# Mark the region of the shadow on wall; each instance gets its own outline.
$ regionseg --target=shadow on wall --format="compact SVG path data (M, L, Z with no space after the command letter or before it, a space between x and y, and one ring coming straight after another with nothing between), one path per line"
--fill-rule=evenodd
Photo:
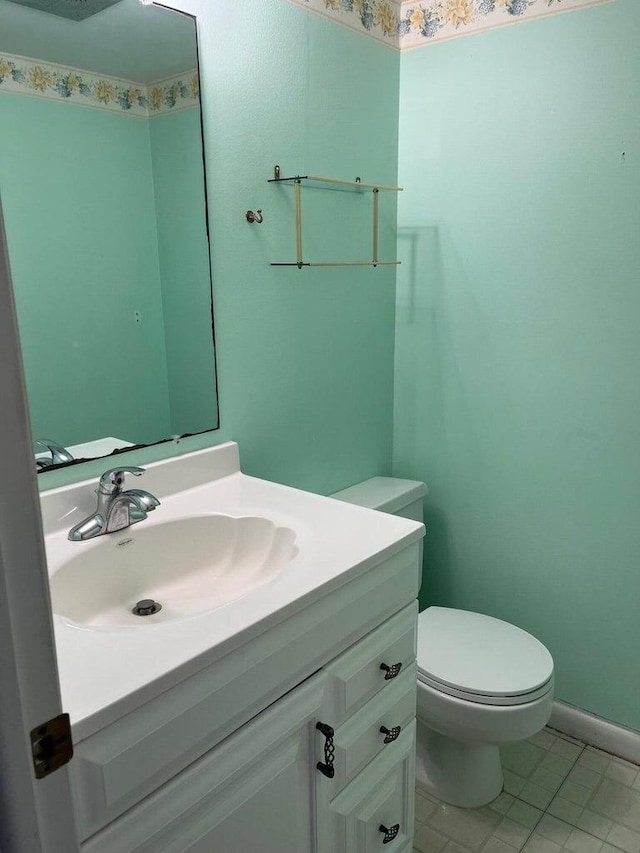
M394 434L393 473L397 476L423 479L429 487L429 494L425 500L424 519L427 530L424 546L422 585L420 595L420 609L446 601L450 595L450 553L447 517L439 506L434 469L425 455L426 446L444 433L442 398L443 392L439 337L441 333L442 271L439 226L434 226L400 227L398 234L398 258L403 262L398 269L396 299ZM433 572L437 565L437 577Z
M468 482L468 472L482 464L483 446L488 437L478 433L476 424L473 374L459 363L458 352L473 347L480 371L490 368L493 348L484 306L480 305L464 262L446 229L436 225L400 227L398 235L398 257L402 261L397 278L393 471L396 476L425 480L430 490L425 503L425 523L427 527L420 608L436 603L449 605L458 598L458 563L453 545L456 520L447 516L443 507L452 505L448 495L469 495L463 514L474 513L473 484ZM452 423L449 412L465 413L464 417Z
M398 234L398 257L402 262L397 274L395 349L395 391L394 408L397 421L394 427L394 465L415 476L415 459L423 457L425 442L431 437L440 436L443 430L442 413L443 392L442 359L443 322L446 316L443 310L443 278L440 230L438 226L400 227Z
M449 606L453 595L452 583L453 571L452 565L455 558L451 551L451 540L448 521L446 515L440 507L435 504L425 503L424 520L426 528L426 538L424 539L422 581L419 597L419 607L421 611L432 605Z

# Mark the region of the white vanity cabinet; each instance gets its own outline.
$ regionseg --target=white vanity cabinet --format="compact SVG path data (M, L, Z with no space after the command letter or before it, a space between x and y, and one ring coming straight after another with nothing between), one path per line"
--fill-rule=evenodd
M423 525L243 475L237 445L231 442L147 466L145 485L163 504L145 528L145 539L134 530L112 540L115 561L120 545L145 542L154 553L153 525L184 524L201 514L260 520L295 533L295 551L277 574L239 597L191 618L171 609L171 599L163 601L165 619L125 626L107 621L105 630L82 629L53 608L63 707L71 716L74 753L69 772L82 853L409 853L412 841L416 683L417 596L420 588ZM95 507L95 483L88 481L44 494L42 504L49 568L52 578L86 549L87 559L101 543L69 543L68 528ZM210 590L199 572L189 575L194 590ZM229 564L244 577L233 550ZM111 597L98 602L110 614Z
M416 687L415 658L417 607L413 602L347 649L129 810L90 837L83 843L83 853L294 853L404 853L412 847ZM94 763L97 759L98 733L93 748ZM87 754L80 745L81 766ZM79 798L80 809L91 800ZM106 759L111 746L101 754Z

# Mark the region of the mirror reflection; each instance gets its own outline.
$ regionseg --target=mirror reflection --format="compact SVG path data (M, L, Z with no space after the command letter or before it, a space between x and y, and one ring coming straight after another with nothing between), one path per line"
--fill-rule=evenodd
M189 15L129 0L0 0L0 184L22 347L36 456L40 468L108 454L117 448L150 443L218 428L215 364L195 22Z

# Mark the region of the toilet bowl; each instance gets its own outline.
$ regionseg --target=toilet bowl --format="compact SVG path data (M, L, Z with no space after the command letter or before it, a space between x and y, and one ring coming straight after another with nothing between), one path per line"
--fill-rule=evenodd
M554 670L552 657L542 643L522 629L501 620L473 612L441 607L429 607L419 615L417 650L418 677L417 694L417 745L416 784L447 803L465 807L478 807L494 800L503 789L503 775L499 752L500 743L526 739L542 729L550 718L553 698ZM422 482L377 477L332 495L337 499L422 521L422 500L428 489Z
M503 778L498 744L529 738L545 726L551 714L554 682L553 661L547 649L530 634L508 623L481 614L448 608L429 607L419 615L417 664L418 668L417 713L418 721L416 784L444 801L458 806L475 807L491 802L502 792Z

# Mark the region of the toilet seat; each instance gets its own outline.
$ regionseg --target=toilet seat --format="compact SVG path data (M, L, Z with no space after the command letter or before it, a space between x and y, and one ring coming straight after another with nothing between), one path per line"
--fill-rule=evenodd
M553 677L537 690L527 693L508 696L498 696L469 692L446 684L430 677L418 669L418 682L426 685L440 692L468 701L487 705L506 706L526 704L542 697L554 688L554 681Z
M534 701L553 689L553 660L546 647L531 635L511 624L482 614L448 608L431 607L419 614L418 649L418 681L440 692L473 702L490 705L519 705Z

